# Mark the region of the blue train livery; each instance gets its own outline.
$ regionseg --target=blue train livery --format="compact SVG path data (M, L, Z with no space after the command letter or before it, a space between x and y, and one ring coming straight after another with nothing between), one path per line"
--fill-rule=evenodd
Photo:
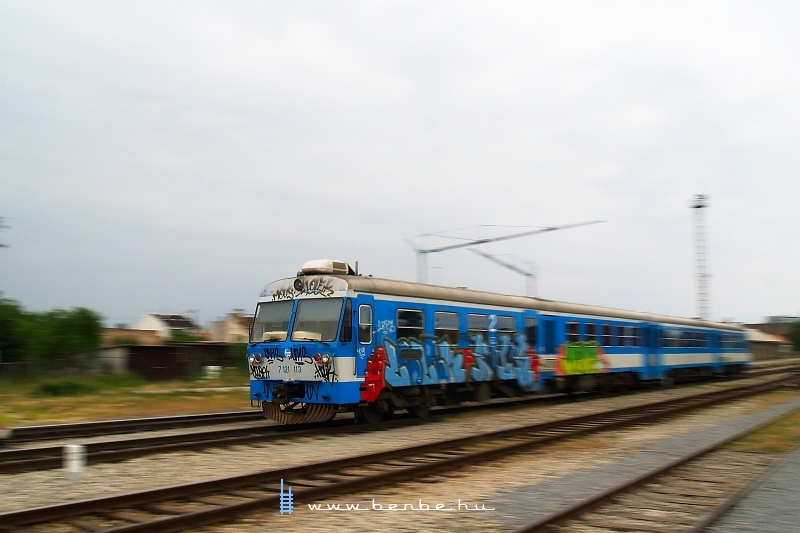
M358 421L375 422L401 408L424 418L433 406L547 391L623 390L645 381L666 381L738 373L752 361L743 330L740 326L570 303L362 276L341 261L320 260L307 262L296 276L266 284L259 296L248 348L251 402L260 403L266 417L285 423L325 422L341 412L354 412Z

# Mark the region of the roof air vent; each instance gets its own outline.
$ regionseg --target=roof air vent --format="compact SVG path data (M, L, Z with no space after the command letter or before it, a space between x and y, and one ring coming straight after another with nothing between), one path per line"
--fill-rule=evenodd
M354 271L346 262L326 259L322 260L312 260L304 263L298 275L320 274L355 275Z

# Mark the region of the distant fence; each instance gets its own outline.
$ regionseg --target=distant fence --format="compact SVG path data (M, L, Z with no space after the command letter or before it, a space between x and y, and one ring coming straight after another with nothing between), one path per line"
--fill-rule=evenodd
M70 369L71 361L55 359L57 360L50 360L46 363L38 361L29 361L5 363L0 363L0 377L9 378L26 378L44 375L47 376L55 376L65 374L64 368L70 368L67 373L74 374L82 373L80 369Z
M241 366L235 356L231 345L220 343L188 343L154 346L128 346L128 370L147 379L154 380L185 379L198 375L202 372L202 368L208 366Z
M130 372L149 380L186 379L201 375L206 366L244 368L244 351L241 344L215 343L177 343L151 346L136 345L120 346L100 349L69 360L63 359L54 359L46 361L30 361L7 363L0 363L0 377L11 378L19 378L45 376L51 377L69 375L104 374L116 374Z

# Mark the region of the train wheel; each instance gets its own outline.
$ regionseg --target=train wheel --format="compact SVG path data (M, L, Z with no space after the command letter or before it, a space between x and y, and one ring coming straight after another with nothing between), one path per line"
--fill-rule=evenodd
M378 407L373 404L367 404L369 405L356 407L355 414L356 423L377 424L383 420L385 413L381 411Z
M473 401L482 403L488 401L491 397L491 392L488 383L482 382L478 383L473 393Z
M430 414L431 408L430 404L423 404L407 408L408 412L415 416L419 418L424 419L428 418Z
M320 404L295 403L282 405L269 402L262 402L262 408L264 412L265 418L272 419L282 424L291 424L318 423L330 421L336 415L336 408L330 405Z

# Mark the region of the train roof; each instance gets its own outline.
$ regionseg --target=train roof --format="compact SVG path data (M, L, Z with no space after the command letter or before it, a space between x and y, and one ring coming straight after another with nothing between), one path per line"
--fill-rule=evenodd
M535 297L502 294L463 288L451 287L349 274L325 274L326 276L342 279L347 283L349 290L364 293L403 297L432 299L436 300L531 309L553 313L583 315L614 318L647 322L659 322L694 327L724 329L743 331L741 326L695 319L616 309L598 306L557 301Z

